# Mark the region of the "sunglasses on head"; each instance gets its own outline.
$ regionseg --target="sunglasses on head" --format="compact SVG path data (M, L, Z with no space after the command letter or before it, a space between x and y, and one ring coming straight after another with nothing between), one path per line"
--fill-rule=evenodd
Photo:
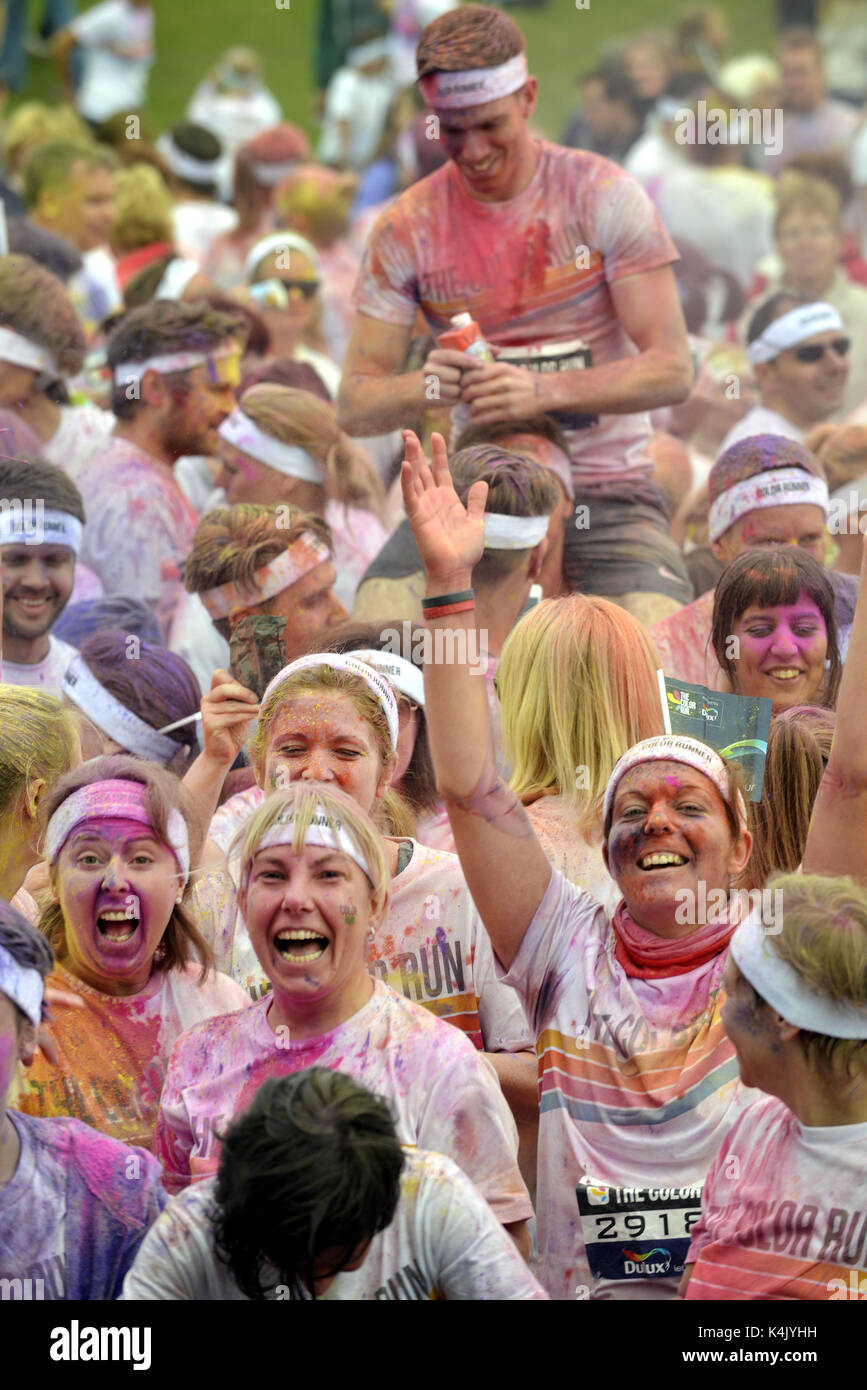
M828 344L818 344L806 345L792 349L793 355L799 362L814 363L824 358L826 350L833 351L838 357L845 357L848 353L852 341L847 337L841 337Z

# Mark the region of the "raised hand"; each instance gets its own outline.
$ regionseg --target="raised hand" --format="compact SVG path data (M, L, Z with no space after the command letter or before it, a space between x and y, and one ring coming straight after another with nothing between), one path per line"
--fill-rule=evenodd
M484 547L484 511L488 490L487 482L479 480L470 489L465 507L456 493L449 469L445 440L441 434L432 434L432 466L428 463L415 432L406 429L403 433L406 453L401 472L402 491L407 514L426 569L428 581L451 585L459 589L469 584L473 568L482 555Z
M203 752L213 762L231 766L244 743L252 721L259 709L256 695L238 682L227 671L217 670L212 677L211 688L202 698L202 736Z

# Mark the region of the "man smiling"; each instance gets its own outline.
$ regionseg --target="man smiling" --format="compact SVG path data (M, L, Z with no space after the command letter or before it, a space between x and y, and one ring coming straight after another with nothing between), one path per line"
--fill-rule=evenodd
M354 300L358 310L338 401L342 427L354 435L370 435L406 425L433 399L453 409L454 428L552 414L566 433L579 512L567 530L563 570L570 588L606 595L644 615L662 616L692 597L680 554L669 536L666 504L651 479L649 410L684 400L692 385L692 366L673 272L676 250L641 186L611 162L586 151L565 149L534 137L528 124L535 107L539 82L528 73L523 37L511 18L488 6L466 5L441 16L423 31L416 55L420 86L432 113L427 123L451 157L448 163L407 191L382 214L368 241ZM436 336L449 329L452 316L468 310L497 354L496 362L437 347L418 371L402 372L419 309Z
M0 561L2 565L3 605L3 680L9 684L35 687L60 695L62 678L75 649L51 635L51 629L68 603L73 588L77 553L81 544L85 514L79 490L58 467L41 460L0 460Z

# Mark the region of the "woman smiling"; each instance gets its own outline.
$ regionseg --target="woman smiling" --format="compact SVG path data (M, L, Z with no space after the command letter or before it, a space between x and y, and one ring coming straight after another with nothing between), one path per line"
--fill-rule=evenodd
M772 699L774 714L799 705L834 707L842 669L836 634L833 591L824 570L808 555L798 549L747 552L734 561L720 579L715 592L711 639L717 659L737 694Z
M286 1075L316 1064L345 1072L389 1101L396 1115L400 1141L447 1155L462 1167L491 1205L500 1222L520 1235L532 1209L517 1167L517 1132L493 1072L461 1033L371 977L366 954L388 907L391 879L385 844L372 822L350 796L320 781L298 782L268 798L242 832L239 901L258 960L271 984L271 992L247 1010L203 1023L179 1039L169 1065L158 1124L157 1147L170 1191L186 1185L192 1177L216 1171L222 1134L232 1117L245 1109L266 1077Z
M245 1005L247 996L229 978L213 973L211 952L181 905L197 845L196 818L180 785L160 767L125 756L100 757L62 778L41 807L45 855L50 864L53 901L39 923L59 962L51 983L82 998L84 1008L60 1008L53 1030L59 1064L38 1056L28 1077L31 1087L18 1108L40 1116L71 1115L125 1142L151 1146L165 1062L177 1035L197 1021Z

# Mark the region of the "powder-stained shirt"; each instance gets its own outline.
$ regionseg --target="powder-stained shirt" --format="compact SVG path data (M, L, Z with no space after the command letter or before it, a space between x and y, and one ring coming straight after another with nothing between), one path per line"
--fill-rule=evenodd
M623 895L606 867L602 853L602 826L598 826L598 839L591 844L587 841L580 827L578 815L562 796L543 796L524 808L540 845L549 861L569 882L589 893L599 904L613 912Z
M449 1158L420 1150L407 1150L396 1214L388 1227L376 1235L360 1269L339 1274L319 1299L328 1301L543 1300L546 1295L474 1186ZM216 1256L212 1220L217 1207L214 1196L215 1179L211 1177L180 1194L149 1233L124 1284L122 1300L241 1300L245 1298L226 1265ZM307 1289L280 1285L275 1269L269 1299L310 1299Z
M367 957L370 972L403 995L466 1032L476 1047L496 1051L530 1050L534 1044L520 1005L512 991L496 979L492 950L455 855L433 850L413 840L400 840L399 845L411 849L411 860L392 880L388 914L378 926ZM261 967L236 902L235 890L240 874L240 859L231 859L228 872L205 875L193 888L190 907L197 924L214 951L218 963L256 999L270 989L270 982ZM249 788L229 800L218 811L211 826L210 836L225 850L253 807L265 798L261 788Z
M36 688L47 694L58 696L62 694L63 675L76 652L76 648L51 634L49 638L49 649L47 654L40 662L29 664L16 663L8 659L3 659L2 670L4 683L21 687Z
M166 1187L174 1193L192 1178L214 1173L219 1165L220 1135L233 1117L247 1108L265 1078L289 1075L314 1065L342 1071L390 1103L401 1142L448 1155L470 1176L503 1224L528 1219L533 1213L517 1164L517 1131L492 1066L459 1033L378 981L368 1002L348 1020L319 1036L295 1042L285 1024L274 1030L266 1017L273 1001L270 995L241 1012L208 1021L188 1031L178 1041L170 1059L157 1127L156 1152L163 1164Z
M184 969L154 972L144 991L128 996L111 996L95 990L58 965L49 982L52 986L81 996L84 1008L56 1006L52 1032L60 1060L56 1067L40 1051L27 1074L29 1089L17 1102L18 1110L45 1117L65 1115L75 1117L123 1142L151 1148L167 1060L177 1037L185 1030L201 1020L242 1008L249 1002L242 989L224 975L212 973L204 984L199 984L200 966L190 964Z
M736 1055L722 1027L720 991L726 952L683 975L651 980L629 977L615 957L615 934L602 907L555 872L509 971L500 975L518 991L536 1034L540 1081L539 1163L537 1197L540 1278L553 1298L570 1299L582 1285L595 1297L638 1298L674 1297L693 1228L699 1217L701 1185L714 1155L738 1112L757 1095L741 1086Z
M87 460L76 481L85 504L87 518L81 558L99 575L107 596L128 595L145 602L154 612L165 635L169 632L176 607L183 593L182 572L200 519L167 467L125 439L113 436Z
M155 1220L167 1201L156 1160L141 1150L126 1147L72 1119L42 1120L8 1111L9 1117L21 1144L18 1165L9 1183L0 1189L0 1298L27 1300L104 1300L118 1297L124 1277L133 1262L147 1228Z
M451 316L469 311L488 342L498 348L574 344L586 367L635 356L637 350L617 320L610 288L612 282L673 264L678 253L644 190L631 176L603 157L539 140L537 166L528 186L510 201L488 203L472 198L452 161L408 189L381 214L368 240L354 297L357 308L370 317L393 325L412 325L419 307L436 335L449 329ZM576 485L640 478L652 470L644 448L652 430L645 412L579 419L578 411L562 413Z
M761 1099L740 1116L724 1140L706 1179L700 1221L694 1229L687 1262L695 1264L686 1295L693 1300L825 1300L863 1297L867 1289L867 1123L822 1127L805 1127L779 1098Z
M113 413L97 406L92 402L60 407L60 423L54 435L43 445L41 453L44 458L60 467L75 482L85 463L97 450L105 445L116 424L116 418Z

